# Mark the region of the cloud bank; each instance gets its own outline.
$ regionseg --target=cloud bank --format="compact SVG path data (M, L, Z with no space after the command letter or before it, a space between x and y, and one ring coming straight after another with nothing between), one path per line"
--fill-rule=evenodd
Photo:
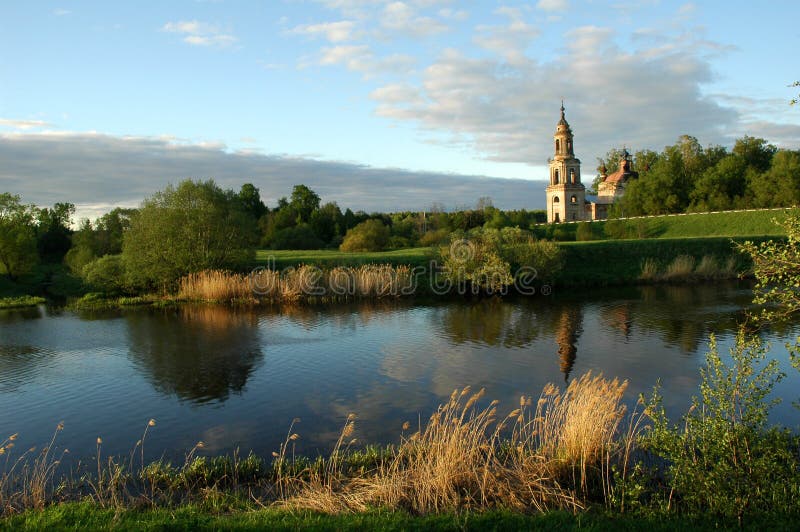
M545 183L541 181L444 174L371 167L350 163L248 152L229 152L221 145L184 144L161 138L123 137L90 133L0 134L0 180L3 190L21 195L24 202L44 205L65 201L77 204L79 217L96 217L118 206L136 206L145 197L183 179L215 179L222 187L238 189L243 183L250 182L258 187L264 200L273 207L278 198L290 194L293 185L302 183L316 191L324 201L336 201L344 209L385 212L427 209L436 201L450 208L473 206L479 197L490 196L500 208L543 208Z

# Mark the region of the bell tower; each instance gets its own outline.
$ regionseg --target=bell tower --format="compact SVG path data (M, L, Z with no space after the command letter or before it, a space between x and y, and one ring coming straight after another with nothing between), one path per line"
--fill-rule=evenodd
M569 125L565 118L565 109L562 101L561 110L561 117L557 125L554 137L555 149L554 157L549 160L550 184L546 189L547 203L547 219L549 223L569 221L578 221L587 219L585 204L585 186L581 183L580 172L580 160L574 157L573 134Z

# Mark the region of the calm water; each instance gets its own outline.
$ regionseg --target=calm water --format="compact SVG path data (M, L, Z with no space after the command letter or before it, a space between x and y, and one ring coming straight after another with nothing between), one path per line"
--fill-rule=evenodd
M301 450L311 453L328 448L349 412L358 414L357 437L364 442L396 442L403 422L423 419L457 387L487 388L487 399L500 399L502 409L513 410L520 394L538 394L547 382L562 383L591 369L630 380L628 398L632 400L661 380L668 410L676 414L685 409L696 390L709 331L716 331L724 349L732 342L732 332L752 294L740 284L686 287L650 287L576 293L565 292L525 299L423 303L398 301L327 307L239 310L208 306L84 313L45 308L0 312L0 439L18 431L20 449L46 442L60 420L66 425L57 442L79 458L94 455L96 436L102 436L106 452L125 453L133 447L151 417L158 423L147 435L146 454L180 457L201 439L211 454L250 449L266 455L279 447L293 418L302 419L295 429L301 435ZM797 428L800 415L789 403L800 396L800 375L789 368L784 342L797 334L797 327L765 332L789 376L777 391L788 400L774 411L773 420Z

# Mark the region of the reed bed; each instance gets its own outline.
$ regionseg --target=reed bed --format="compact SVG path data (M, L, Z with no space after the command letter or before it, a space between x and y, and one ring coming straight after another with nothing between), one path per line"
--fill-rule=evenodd
M251 301L264 300L272 302L291 302L314 299L382 298L408 295L414 292L414 276L410 266L379 265L364 265L357 267L337 267L327 270L305 265L278 271L266 269L258 269L249 274L240 274L217 270L208 270L184 276L179 282L178 298L188 300L211 301Z
M302 480L294 479L285 483L279 505L331 513L356 512L375 506L424 514L450 510L506 507L526 511L543 511L554 508L581 510L591 476L603 476L604 464L625 447L614 439L625 411L620 399L628 383L587 374L572 382L564 392L550 384L533 407L531 398L521 397L519 407L504 417L498 417L496 400L482 409L477 406L484 392L471 393L469 388L454 391L448 402L438 408L425 425L409 436L404 436L392 455L371 473L353 478L333 467ZM334 457L347 437L342 437L334 450ZM352 424L347 424L343 433L352 431ZM600 479L604 486L610 482Z

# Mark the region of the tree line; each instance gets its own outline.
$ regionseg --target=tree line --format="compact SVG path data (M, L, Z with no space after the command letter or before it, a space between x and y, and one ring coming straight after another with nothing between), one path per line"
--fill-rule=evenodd
M800 151L780 149L763 139L747 136L738 139L730 151L723 146L713 145L703 148L695 137L682 135L677 142L661 151L641 150L634 153L633 162L639 177L630 181L626 186L624 195L612 206L610 217L618 217L755 208L786 207L800 204ZM617 168L621 154L620 150L612 150L603 158L599 159L598 172L603 165L611 172ZM596 188L599 178L592 184Z

